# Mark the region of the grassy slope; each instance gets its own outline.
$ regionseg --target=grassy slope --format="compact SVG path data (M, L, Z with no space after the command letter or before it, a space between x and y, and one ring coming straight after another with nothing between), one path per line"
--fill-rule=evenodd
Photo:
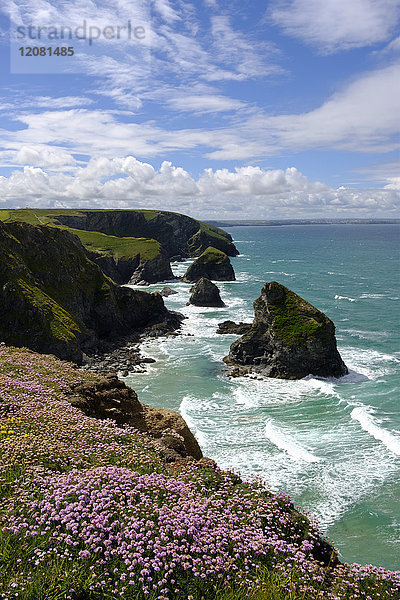
M218 264L226 260L226 254L223 252L215 248L210 246L197 258L198 262L206 264L212 261L214 264Z
M84 232L80 230L68 228L78 235L82 242L89 250L93 250L107 254L113 253L117 257L129 258L140 254L142 260L150 260L158 255L160 247L159 243L154 240L147 240L144 238L118 238L95 232ZM0 220L7 221L23 221L33 224L38 224L59 226L55 217L61 213L72 216L78 216L90 212L108 212L107 209L88 210L70 209L31 209L4 210L0 210ZM221 240L226 240L224 233L221 229L203 222L199 222L200 230L213 238ZM160 214L168 214L175 215L179 213L169 213L165 211L145 210L136 210L144 215L145 219L149 222L155 218ZM125 242L118 242L119 239Z
M165 464L161 457L157 443L127 427L119 428L111 421L100 421L86 416L68 403L68 393L72 385L96 381L96 377L50 357L0 345L0 596L2 600L103 600L120 597L129 600L215 600L241 600L245 598L256 600L378 600L399 598L400 576L373 567L341 566L333 571L320 566L308 556L314 540L300 545L306 527L311 533L315 530L304 517L299 528L293 522L291 503L285 496L268 494L257 484L239 483L236 476L203 462Z
M23 221L35 225L39 224L43 225L56 226L63 229L67 229L78 236L85 247L89 250L97 252L104 255L112 255L119 259L123 258L127 259L136 257L139 253L141 260L151 260L157 257L160 252L160 244L155 240L143 238L123 237L119 237L108 235L102 233L82 230L61 226L57 222L56 218L60 211L56 209L23 209L19 210L0 210L0 220L6 221ZM78 216L88 211L70 210L63 210L64 213L73 216ZM154 211L143 211L153 215ZM90 211L93 212L103 212L101 211Z

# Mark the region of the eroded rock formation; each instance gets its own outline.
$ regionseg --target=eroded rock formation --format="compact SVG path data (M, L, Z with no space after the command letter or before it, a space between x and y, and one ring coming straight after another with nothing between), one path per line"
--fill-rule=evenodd
M300 379L310 374L325 377L339 377L347 374L348 370L337 349L334 324L327 316L292 291L277 282L269 282L264 285L259 296L254 303L254 321L249 331L231 345L229 355L223 360L228 364L236 367L235 374L254 372L270 377L289 379Z

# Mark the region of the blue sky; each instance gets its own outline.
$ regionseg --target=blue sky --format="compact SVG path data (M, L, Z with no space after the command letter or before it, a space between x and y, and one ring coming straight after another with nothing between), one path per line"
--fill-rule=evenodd
M0 116L0 207L143 207L178 211L202 218L398 217L400 186L399 151L400 99L400 0L306 0L242 1L198 0L192 3L179 0L3 0L0 24L1 79ZM73 56L20 56L29 47L73 47Z

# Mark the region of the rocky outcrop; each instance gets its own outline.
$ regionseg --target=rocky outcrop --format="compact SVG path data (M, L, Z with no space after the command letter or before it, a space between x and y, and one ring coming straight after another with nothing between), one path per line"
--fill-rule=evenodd
M178 291L175 290L169 286L165 286L160 292L161 296L166 297L170 297L168 296L172 295L178 294Z
M144 284L142 283L150 284L168 280L176 279L172 272L169 260L164 250L161 250L159 255L155 258L150 260L140 260L138 266L132 274L129 280L129 284Z
M101 377L97 377L96 381L80 384L73 386L71 393L67 398L72 405L80 409L88 416L103 419L110 418L116 421L117 425L129 424L139 431L144 432L160 440L166 449L165 453L167 460L176 460L189 455L196 459L202 459L202 453L197 441L180 414L172 410L152 407L143 404L139 401L136 392L117 378L116 374L111 373ZM182 441L175 434L182 437Z
M259 296L254 303L255 316L250 331L232 344L229 355L223 359L226 363L237 367L236 374L255 372L270 377L289 379L300 379L310 374L325 377L339 377L348 373L348 369L342 360L337 349L334 324L326 315L284 286L276 282L269 282L264 285Z
M217 227L203 223L185 215L163 211L115 210L93 211L85 210L73 211L73 215L61 210L52 212L52 217L59 223L73 228L101 232L109 235L153 239L158 241L164 249L168 257L179 256L199 256L207 247L212 246L223 251L230 256L236 256L238 252L232 241L232 237L228 233Z
M164 326L173 330L179 326L180 318L167 310L159 293L151 294L118 286L105 275L99 267L89 260L79 239L68 231L53 227L37 226L17 222L4 224L0 220L0 340L10 345L25 346L40 352L51 353L61 358L81 363L83 354L102 349L107 341L148 328Z
M238 324L230 320L228 320L223 322L219 323L218 328L216 332L218 334L234 334L243 335L249 332L252 326L252 323L246 323L242 322L238 323Z
M188 268L183 278L183 281L190 283L199 281L203 277L210 280L223 281L231 281L235 280L235 276L233 268L227 255L223 252L213 247L208 247Z
M220 293L218 287L208 279L202 277L191 289L191 295L188 303L196 306L211 307L221 307L225 306L220 296Z
M170 261L164 250L159 247L159 254L154 258L149 259L141 257L140 253L132 257L117 257L111 254L104 254L100 252L92 251L86 249L87 256L96 264L100 267L104 274L113 279L116 283L121 285L129 283L132 284L150 284L168 280L176 279L171 269Z

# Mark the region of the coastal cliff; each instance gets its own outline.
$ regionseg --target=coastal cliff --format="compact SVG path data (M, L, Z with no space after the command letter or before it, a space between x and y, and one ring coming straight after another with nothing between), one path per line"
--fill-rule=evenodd
M266 376L287 379L300 379L310 374L325 377L339 377L348 373L348 369L342 360L337 349L334 324L326 315L284 286L276 282L265 283L260 295L254 302L254 320L249 331L231 345L229 354L224 360L227 364L238 367L235 374L244 374L250 372L256 372Z
M140 331L146 327L162 325L169 331L179 328L180 318L167 310L161 296L118 286L102 272L100 268L89 259L79 239L70 232L53 227L30 225L26 223L4 223L0 222L0 340L9 344L26 346L41 352L53 353L60 358L81 362L83 354L101 348L103 342Z
M105 274L119 284L147 284L174 279L169 260L175 257L197 257L210 245L234 257L238 252L229 234L221 229L180 214L162 211L140 210L105 210L22 209L0 211L0 218L5 222L25 222L35 225L46 225L68 230L78 236L86 250L89 258L101 267Z

